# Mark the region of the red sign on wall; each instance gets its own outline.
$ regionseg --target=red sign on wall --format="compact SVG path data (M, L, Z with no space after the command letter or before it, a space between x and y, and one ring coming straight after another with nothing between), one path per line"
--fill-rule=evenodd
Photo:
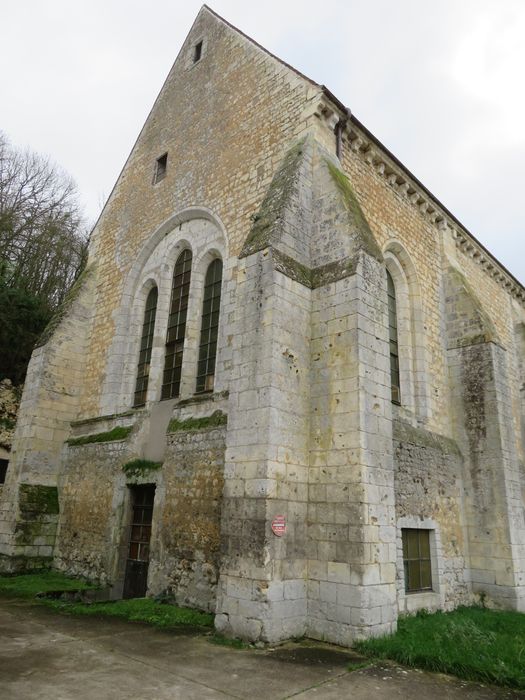
M280 537L285 534L286 530L286 520L284 515L276 515L272 521L271 526L273 532L276 536Z

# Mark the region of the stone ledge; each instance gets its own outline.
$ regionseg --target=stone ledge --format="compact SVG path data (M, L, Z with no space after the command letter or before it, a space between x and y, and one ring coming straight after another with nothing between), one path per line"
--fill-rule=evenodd
M125 418L142 413L144 409L131 409L121 413L109 414L90 418L71 421L70 425L74 428L76 427L80 427L94 423L118 419L121 418Z

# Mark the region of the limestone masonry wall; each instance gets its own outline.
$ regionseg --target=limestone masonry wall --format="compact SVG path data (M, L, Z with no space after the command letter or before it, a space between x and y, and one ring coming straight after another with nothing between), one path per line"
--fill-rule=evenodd
M418 602L421 607L433 608L442 607L450 608L471 602L468 575L468 544L466 540L466 524L463 509L463 459L457 444L453 441L420 428L414 428L403 420L395 420L393 433L394 447L396 505L396 517L409 527L410 519L425 521L430 524L439 537L440 551L436 549L434 566L438 580L434 585L434 595L424 594L424 603ZM406 596L403 565L397 568L398 595L401 609L412 610L414 605L414 595ZM403 559L401 550L397 558Z
M180 57L170 73L95 229L92 252L99 262L101 279L95 304L96 311L85 378L87 398L82 408L82 416L97 415L107 353L114 329L114 314L119 304L124 280L136 256L155 230L172 215L187 208L203 205L216 214L228 232L231 254L238 253L251 225L250 217L258 207L287 145L294 137L311 85L205 12L200 14L180 53ZM168 152L167 176L155 186L151 186L156 158ZM200 36L207 37L203 57L195 66L186 60Z
M220 565L220 522L224 476L225 427L208 430L185 431L169 434L165 460L163 466L163 489L161 494L158 490L155 498L162 498L158 538L153 548L150 564L150 590L152 594L161 593L173 597L179 605L193 607L215 612L216 590Z
M485 599L489 605L525 610L525 291L329 92L281 62L203 6L173 66L92 234L87 269L32 356L5 485L0 491L0 570L49 566L105 584L112 598L128 595L128 559L147 572L147 594L213 612L219 633L272 644L302 634L348 646L356 639L395 631L399 613L452 607ZM138 495L153 497L151 539L143 559L131 557L132 516ZM167 337L176 324L185 331L170 346L180 362L180 389L162 401L162 386L171 385L165 366ZM173 292L174 267L182 252L192 263L187 299ZM206 270L222 261L220 304L205 297ZM148 341L151 352L140 365L148 383L145 398L134 400L139 355ZM157 303L152 333L143 333L147 298L155 287ZM196 382L197 368L209 349L206 391ZM201 344L202 318L209 312L215 318ZM422 549L407 555L409 537ZM166 156L166 170L158 176L160 157Z

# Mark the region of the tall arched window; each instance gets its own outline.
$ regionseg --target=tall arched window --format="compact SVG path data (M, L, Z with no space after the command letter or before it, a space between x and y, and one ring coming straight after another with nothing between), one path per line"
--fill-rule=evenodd
M390 273L387 269L387 286L389 327L390 364L391 386L391 394L392 402L399 404L401 400L400 387L399 355L398 346L398 327L397 316L396 295L394 283Z
M166 351L161 395L161 399L167 399L179 396L180 388L183 353L191 273L192 255L190 249L185 249L179 256L176 262L174 271L166 344Z
M136 407L144 404L146 400L149 376L156 313L158 296L158 290L155 285L149 292L146 302L140 347L139 360L137 370L137 374L133 405Z
M208 267L205 279L202 319L197 372L196 392L212 391L214 387L215 368L220 308L222 273L223 266L221 259L215 259Z

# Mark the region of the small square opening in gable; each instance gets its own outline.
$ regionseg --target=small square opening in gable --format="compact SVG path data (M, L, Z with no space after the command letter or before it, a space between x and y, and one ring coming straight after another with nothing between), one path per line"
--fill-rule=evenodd
M155 170L154 177L154 184L158 182L164 178L166 174L167 168L167 158L169 154L165 153L156 160Z
M193 63L197 63L201 58L202 56L203 40L200 40L194 47L193 59Z

